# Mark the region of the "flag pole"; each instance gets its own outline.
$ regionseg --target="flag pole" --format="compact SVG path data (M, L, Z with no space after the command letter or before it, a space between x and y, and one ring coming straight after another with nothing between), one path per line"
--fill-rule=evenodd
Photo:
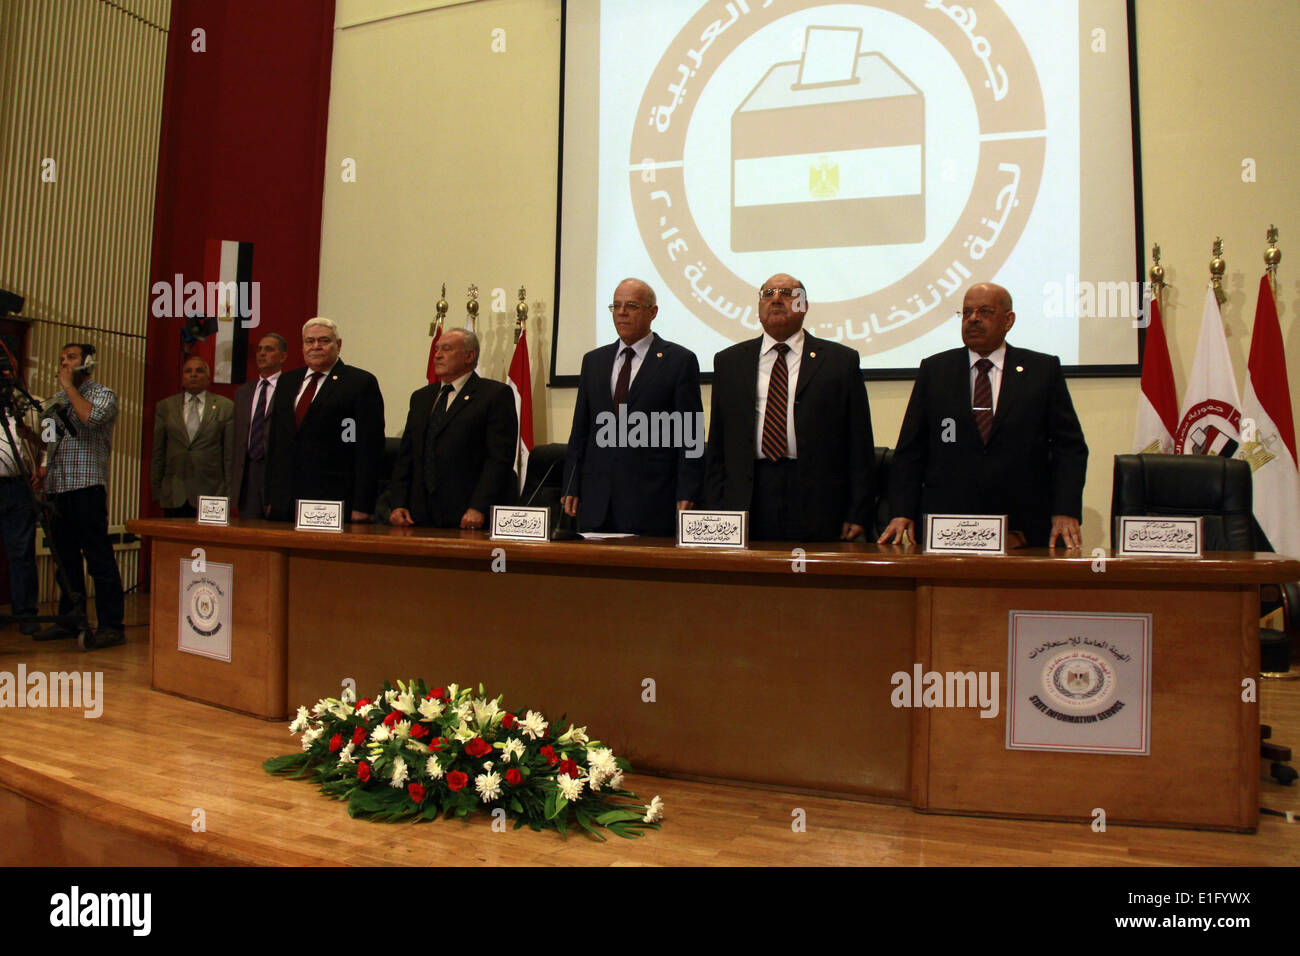
M1269 244L1264 254L1264 259L1272 293L1276 302L1277 296L1277 269L1281 259L1281 254L1277 247L1277 241L1279 237L1279 233L1275 225L1271 224L1266 234L1266 240Z
M521 285L518 292L518 302L515 308L516 318L514 332L514 343L518 343L520 337L524 330L528 316L528 307L526 301L526 294L525 287Z
M1212 247L1212 259L1209 266L1214 293L1218 305L1222 306L1226 301L1227 296L1222 287L1222 278L1226 270L1226 264L1222 257L1223 243L1221 237L1216 237Z
M1149 271L1149 277L1152 288L1152 296L1156 301L1163 313L1163 294L1166 286L1165 279L1165 270L1160 261L1162 256L1158 242L1153 244L1152 256L1153 264Z

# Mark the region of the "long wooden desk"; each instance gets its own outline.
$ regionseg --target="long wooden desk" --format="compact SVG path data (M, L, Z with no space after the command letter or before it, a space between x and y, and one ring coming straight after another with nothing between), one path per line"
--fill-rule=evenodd
M346 677L367 695L387 679L422 677L432 683L482 684L512 707L536 707L556 722L566 712L643 770L855 795L935 811L1091 821L1096 807L1111 821L1253 830L1258 820L1258 706L1242 700L1242 678L1258 676L1258 588L1261 583L1300 579L1300 562L1264 554L1215 554L1192 560L1110 558L1099 571L1094 560L1030 549L999 557L938 556L865 544L819 544L795 554L789 545L754 544L748 551L680 550L664 539L532 544L490 541L484 533L351 525L343 534L296 532L288 525L240 519L223 528L164 518L129 522L128 530L154 539L151 614L152 686L271 719L338 692ZM976 708L894 708L890 676L900 670L1001 672L1005 698L1008 612L1012 610L1151 612L1154 641L1150 756L1006 750L1004 706L996 719L981 719ZM229 664L177 651L179 564L199 546L207 561L233 564L234 650Z

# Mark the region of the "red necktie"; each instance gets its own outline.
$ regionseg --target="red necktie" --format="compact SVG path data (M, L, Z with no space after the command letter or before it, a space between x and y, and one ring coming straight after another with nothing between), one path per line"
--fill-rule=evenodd
M311 404L317 389L319 380L324 374L319 372L312 372L310 380L307 387L299 399L295 407L295 415L296 427L300 427L303 420Z
M777 353L770 375L765 407L761 449L763 456L773 462L779 461L786 453L788 446L787 426L788 400L788 369L786 359L789 346L783 342L773 346Z
M988 373L994 364L986 358L981 358L975 364L977 374L973 389L972 410L983 442L987 444L991 431L994 416L991 384Z
M622 351L624 362L620 369L613 395L613 402L616 407L626 403L630 384L631 364L635 355L634 350L630 347L625 347Z

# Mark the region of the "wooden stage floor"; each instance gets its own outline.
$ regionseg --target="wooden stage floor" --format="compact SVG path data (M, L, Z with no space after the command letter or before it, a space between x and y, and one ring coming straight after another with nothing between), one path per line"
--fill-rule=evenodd
M891 865L1125 866L1140 865L1300 865L1300 829L1266 814L1256 835L1114 826L1099 834L1086 825L919 814L909 808L640 775L629 778L629 787L646 799L658 792L667 804L664 828L639 840L598 843L582 836L519 831L493 832L487 815L466 823L379 824L349 819L342 805L320 796L310 784L267 776L260 761L297 746L285 723L269 723L153 691L148 687L147 600L128 598L128 645L83 655L70 640L37 645L11 627L0 630L0 672L103 671L103 716L87 720L80 709L16 709L0 711L0 863L8 865L396 865ZM1300 746L1300 680L1263 683L1261 712L1280 742ZM1263 807L1300 812L1300 786L1282 787L1269 779L1260 786ZM807 832L792 831L794 810L806 812ZM204 832L194 832L195 810L203 812ZM1169 781L1171 801L1179 799L1179 781ZM774 733L773 746L790 745Z

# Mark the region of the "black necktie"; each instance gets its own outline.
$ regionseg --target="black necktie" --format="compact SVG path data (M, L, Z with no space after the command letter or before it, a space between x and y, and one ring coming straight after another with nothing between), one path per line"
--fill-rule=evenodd
M613 395L613 402L615 407L626 403L630 384L631 366L635 353L631 347L625 347L621 354L624 360L619 372Z
M258 387L258 395L250 427L247 456L250 460L259 461L265 458L265 436L267 379L260 379Z
M437 467L434 436L439 423L445 415L450 396L453 390L453 385L449 383L443 385L430 415L425 444L425 457L424 480L427 489L431 491L436 487Z
M994 416L991 383L988 373L993 366L992 362L986 358L981 358L975 364L977 372L973 390L972 409L983 442L987 444L991 431Z

